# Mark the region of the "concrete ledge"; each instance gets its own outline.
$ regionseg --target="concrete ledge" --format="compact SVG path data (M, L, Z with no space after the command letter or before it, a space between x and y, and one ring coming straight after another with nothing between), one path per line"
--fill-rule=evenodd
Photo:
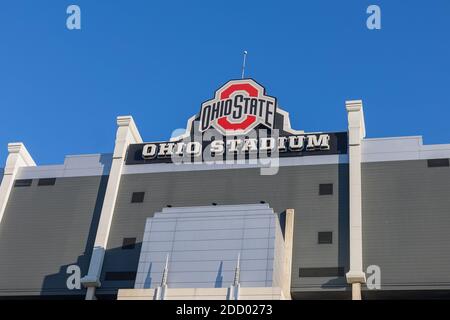
M152 300L154 299L155 289L119 289L118 292L117 299L120 300Z
M228 288L168 288L166 294L165 300L226 300L228 291ZM281 288L277 287L240 287L240 300L279 300L284 299ZM117 299L120 300L154 300L155 289L119 289Z

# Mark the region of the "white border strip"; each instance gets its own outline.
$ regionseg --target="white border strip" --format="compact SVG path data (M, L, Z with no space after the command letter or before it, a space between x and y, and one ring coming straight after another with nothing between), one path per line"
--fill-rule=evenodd
M450 144L423 145L422 136L409 136L405 137L394 137L384 138L366 139L362 140L362 163L376 162L397 161L420 160L443 158L450 158Z

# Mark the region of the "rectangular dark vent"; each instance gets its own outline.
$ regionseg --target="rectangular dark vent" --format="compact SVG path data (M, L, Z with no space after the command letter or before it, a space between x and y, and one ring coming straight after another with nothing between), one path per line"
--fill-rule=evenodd
M124 238L123 240L122 249L133 249L135 248L136 238Z
M131 203L142 203L144 200L145 192L133 192L131 200Z
M19 180L15 180L14 188L15 187L26 187L31 186L32 182L32 179L17 179Z
M55 185L56 179L57 178L43 178L38 180L38 186L48 186Z
M318 232L318 243L321 244L332 244L332 232Z
M319 187L319 195L332 195L333 193L333 184L320 184Z
M343 276L345 275L343 267L326 267L324 268L299 268L299 277L338 277Z
M450 165L448 157L447 159L428 159L427 161L428 167L449 167Z
M123 272L106 272L105 275L105 281L130 281L135 280L136 276L136 272L125 271Z

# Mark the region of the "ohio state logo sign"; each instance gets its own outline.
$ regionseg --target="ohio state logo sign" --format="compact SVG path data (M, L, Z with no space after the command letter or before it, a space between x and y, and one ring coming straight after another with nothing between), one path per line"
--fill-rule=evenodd
M205 163L209 164L240 163L247 161L265 158L299 157L317 155L347 154L348 134L344 132L327 133L322 132L306 133L302 130L296 130L291 127L289 113L278 106L276 98L266 95L264 87L252 79L230 80L215 92L214 98L201 104L201 111L189 118L186 128L182 134L170 137L170 141L130 144L128 148L125 163L128 165L158 163Z
M275 98L265 94L265 89L255 81L251 79L243 79L239 80L233 80L228 82L216 91L214 98L203 103L201 107L199 131L204 132L212 127L219 131L222 135L242 135L248 133L257 126L261 125L269 129L273 129L277 103Z

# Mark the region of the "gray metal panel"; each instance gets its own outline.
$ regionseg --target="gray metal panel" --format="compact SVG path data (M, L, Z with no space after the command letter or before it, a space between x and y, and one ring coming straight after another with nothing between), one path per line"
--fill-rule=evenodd
M81 275L86 275L94 240L107 180L107 176L94 176L90 177L57 178L54 186L37 186L38 180L34 180L31 187L17 187L12 189L3 219L0 226L0 295L70 294L83 294L84 290L75 290L69 291L66 286L67 266L77 264L81 269Z
M188 206L204 206L213 203L230 205L258 203L264 201L277 212L282 212L289 207L295 209L295 227L292 278L293 291L332 289L344 289L348 287L344 278L298 278L299 267L344 267L348 270L348 164L328 165L294 166L281 167L277 175L261 177L259 169L234 169L211 171L148 173L124 175L121 181L103 268L103 273L110 271L137 271L140 249L140 245L133 250L119 250L124 237L137 237L137 243L142 243L146 219L168 205L175 207ZM103 281L99 292L110 292L115 288L133 288L134 281L119 282ZM333 244L319 245L316 240L318 231L333 231ZM320 183L334 183L334 195L319 196L318 192ZM146 191L144 203L130 203L132 192Z
M401 161L365 163L362 167L363 241L363 256L365 268L370 265L378 265L381 269L381 289L386 290L393 289L402 290L426 288L430 287L445 289L450 288L450 198L449 194L450 186L450 167L427 168L427 160L417 160L415 161Z
M187 283L195 283L194 287L229 287L232 283L238 256L240 254L240 282L243 287L248 286L249 282L253 283L258 282L260 286L272 286L273 258L269 258L268 251L274 251L275 234L271 230L279 227L278 217L267 204L228 206L219 205L199 207L179 207L159 212L147 220L135 284L135 288L154 288L160 284L166 260L161 259L160 253L164 248L169 261L168 287L181 288L185 287ZM157 224L166 221L175 222L172 226L172 230L160 232ZM183 253L183 259L177 258L177 253ZM253 250L247 255L251 249L264 249L257 251ZM237 221L241 222L237 228ZM155 259L151 259L155 253Z

